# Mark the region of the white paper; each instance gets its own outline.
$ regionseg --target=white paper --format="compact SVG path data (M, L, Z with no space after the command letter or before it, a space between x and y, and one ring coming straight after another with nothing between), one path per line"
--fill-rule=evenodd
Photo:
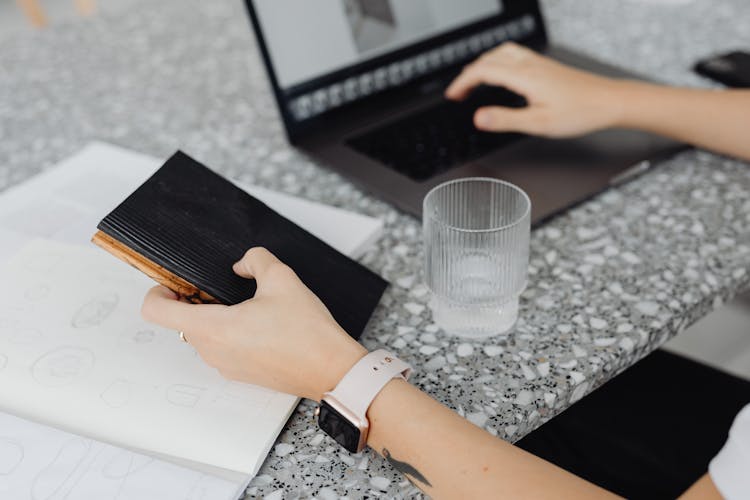
M123 449L23 420L13 416L0 413L0 499L50 499L87 500L108 498L122 500L200 500L233 499L238 497L237 484Z
M79 153L40 175L0 195L0 242L4 245L9 233L20 239L40 237L87 246L99 221L112 210L159 168L163 161L104 143L92 143ZM382 221L369 217L242 183L235 183L240 187L344 254L357 259L382 233ZM0 247L0 262L13 254Z
M162 161L106 144L95 143L54 168L0 195L0 264L10 260L0 289L0 409L32 420L130 449L231 480L239 493L260 466L298 399L252 386L228 382L204 364L190 347L180 342L174 332L160 329L140 321L139 308L144 293L154 283L89 243L98 222L154 172ZM244 189L340 251L356 258L382 233L382 221L260 188L242 185ZM87 474L76 488L89 487Z
M0 403L5 411L72 432L119 445L250 474L255 472L298 399L259 387L227 381L203 362L191 346L180 341L176 332L152 326L140 319L139 310L145 291L154 284L147 278L103 251L36 239L9 262L0 276L0 358L4 367L0 373Z

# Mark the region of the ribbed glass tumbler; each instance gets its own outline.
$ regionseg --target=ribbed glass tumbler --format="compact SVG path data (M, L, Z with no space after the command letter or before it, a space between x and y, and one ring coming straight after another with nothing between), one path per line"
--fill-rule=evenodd
M503 333L511 329L517 320L519 297L526 285L529 254L531 205L529 198L521 189L509 183L489 178L465 178L441 184L428 193L423 202L423 223L425 256L424 267L426 284L432 293L431 306L435 322L449 333L466 338L484 338Z

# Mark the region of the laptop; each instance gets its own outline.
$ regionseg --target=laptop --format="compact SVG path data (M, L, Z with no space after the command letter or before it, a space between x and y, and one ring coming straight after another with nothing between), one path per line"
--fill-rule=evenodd
M681 144L648 133L613 129L570 140L554 140L514 134L492 134L478 131L471 122L474 110L488 104L518 107L525 105L524 98L498 87L480 87L463 103L446 102L442 93L461 68L489 49L512 39L569 65L608 76L639 78L624 70L549 43L538 0L246 0L250 17L290 144L406 212L420 216L424 195L434 186L455 178L480 176L502 179L522 187L530 196L533 207L532 220L537 223L616 184L622 183L649 169L651 164L686 147Z

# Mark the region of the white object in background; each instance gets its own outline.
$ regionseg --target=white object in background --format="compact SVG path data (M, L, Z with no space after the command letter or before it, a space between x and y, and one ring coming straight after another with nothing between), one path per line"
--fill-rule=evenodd
M236 483L179 466L144 455L27 421L13 416L0 413L0 497L10 499L35 498L56 498L72 500L112 498L116 499L193 500L236 499L243 493Z
M5 260L30 238L38 237L79 244L87 245L99 221L112 210L159 168L164 161L104 143L92 143L80 152L47 171L0 194L0 262ZM383 222L374 218L242 183L235 183L240 187L265 203L280 214L296 223L344 254L356 259L382 234ZM12 242L9 233L16 236Z

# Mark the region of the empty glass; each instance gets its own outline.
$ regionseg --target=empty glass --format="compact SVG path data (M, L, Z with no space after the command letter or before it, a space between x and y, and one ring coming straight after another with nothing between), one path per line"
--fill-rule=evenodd
M426 284L432 293L431 306L436 323L449 333L468 338L483 338L506 332L514 326L518 316L519 297L526 285L529 253L531 203L525 192L510 183L490 178L465 178L441 184L428 193L423 203L423 223L425 250L425 274Z

